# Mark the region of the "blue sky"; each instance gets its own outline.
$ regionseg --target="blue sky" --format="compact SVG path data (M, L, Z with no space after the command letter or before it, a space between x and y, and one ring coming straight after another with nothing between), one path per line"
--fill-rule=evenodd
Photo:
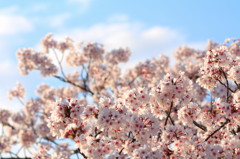
M56 38L62 38L66 36L70 36L77 41L96 41L105 44L105 48L108 50L121 47L129 47L132 51L132 58L127 66L131 66L139 61L162 54L170 56L179 45L189 45L196 48L204 48L205 44L208 39L219 42L223 42L228 37L239 37L240 33L240 23L239 19L240 13L239 7L240 1L236 0L194 0L147 0L72 0L43 0L39 1L23 0L19 1L13 0L0 0L0 72L3 76L0 79L0 107L5 107L9 106L12 110L18 103L15 101L11 101L6 100L6 92L14 86L17 81L21 81L28 91L28 97L31 97L37 84L44 82L50 83L54 81L48 78L43 80L36 72L30 73L30 76L24 77L20 76L17 70L17 64L16 53L17 49L27 47L32 47L39 50L39 43L42 37L49 32L54 33Z

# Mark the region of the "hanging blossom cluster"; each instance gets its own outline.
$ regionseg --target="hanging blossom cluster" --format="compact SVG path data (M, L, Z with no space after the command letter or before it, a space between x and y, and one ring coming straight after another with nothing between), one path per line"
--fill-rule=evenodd
M16 98L23 99L25 96L25 90L22 86L21 83L17 82L19 83L16 83L15 89L14 87L10 92L9 90L8 97L10 99Z
M120 67L121 63L127 62L131 53L129 49L120 48L108 51L104 49L103 45L95 42L83 43L78 43L68 37L62 41L55 40L52 34L47 34L41 42L42 50L37 52L32 49L20 49L17 53L20 72L25 76L31 71L38 70L42 76L62 81L62 85L53 87L44 83L37 87L35 98L25 99L25 90L19 82L9 93L9 99L17 98L23 105L23 109L17 112L12 112L6 109L0 108L0 121L2 128L0 139L0 157L9 155L13 158L29 157L39 159L49 159L79 157L93 159L117 159L124 159L128 158L139 159L176 159L180 158L205 159L217 159L221 158L228 159L240 159L240 39L228 39L222 44L208 42L205 50L197 50L184 46L177 49L174 55L176 63L169 66L169 58L163 55L157 58L149 59L123 72ZM16 145L22 145L16 152ZM66 71L66 67L74 68Z
M19 64L18 66L21 74L23 75L27 75L29 71L34 70L38 70L40 71L42 76L48 76L55 75L57 72L58 71L56 66L53 64L51 59L46 56L42 53L38 53L31 49L25 48L23 49L19 49L17 53L17 56L19 60Z

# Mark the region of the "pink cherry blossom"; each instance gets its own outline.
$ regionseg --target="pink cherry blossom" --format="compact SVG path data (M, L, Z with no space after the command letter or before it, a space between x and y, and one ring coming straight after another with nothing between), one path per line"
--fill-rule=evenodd
M185 46L179 47L174 54L175 64L170 64L169 58L165 56L156 57L139 63L135 66L121 71L121 64L129 61L131 50L121 48L107 51L102 44L95 42L76 42L68 37L61 41L55 40L53 34L47 34L41 42L42 48L41 52L30 49L19 49L17 53L20 74L27 75L33 71L38 71L42 76L56 79L63 83L60 87L54 84L53 86L43 83L38 86L34 98L25 99L25 90L19 82L9 93L9 99L18 98L24 108L18 111L12 111L0 108L0 124L2 128L0 139L0 157L10 156L14 158L21 158L20 154L26 153L25 158L29 157L37 159L79 158L100 159L123 159L127 158L140 159L176 159L180 158L199 159L240 159L240 48L240 39L228 39L223 43L215 43L208 41L206 49L198 50ZM21 146L19 150L15 150L17 146Z

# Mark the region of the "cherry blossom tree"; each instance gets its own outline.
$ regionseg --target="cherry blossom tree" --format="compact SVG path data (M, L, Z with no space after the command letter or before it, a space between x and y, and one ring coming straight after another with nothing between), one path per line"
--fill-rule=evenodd
M121 48L106 52L103 45L94 42L84 43L78 43L69 38L59 41L53 39L53 34L47 34L41 42L42 48L39 52L29 48L25 48L17 50L18 68L22 75L27 75L32 71L37 70L44 78L53 78L62 82L62 86L56 88L46 84L40 84L36 90L37 97L25 100L25 90L21 84L17 82L16 87L9 91L9 99L17 98L24 108L17 112L12 112L7 109L0 108L0 121L2 129L0 139L0 158L34 158L38 159L93 158L123 159L127 158L142 159L176 159L181 158L198 159L240 159L240 39L227 39L224 43L220 44L209 41L205 50L196 50L185 46L177 49L174 55L176 63L170 66L168 57L162 56L141 62L132 68L122 71L120 64L128 61L130 54L130 50Z

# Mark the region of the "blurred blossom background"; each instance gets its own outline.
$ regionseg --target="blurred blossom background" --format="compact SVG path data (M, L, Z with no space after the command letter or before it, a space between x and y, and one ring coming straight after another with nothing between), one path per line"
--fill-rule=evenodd
M229 37L231 38L240 37L240 23L239 19L240 13L240 1L236 0L223 1L215 0L203 0L199 1L185 0L151 0L147 1L131 0L65 0L45 0L37 1L23 0L19 1L13 0L0 0L0 72L1 76L0 81L0 107L8 108L12 110L17 110L21 108L21 104L16 100L10 101L7 97L7 92L15 86L16 82L21 82L27 91L27 98L34 97L37 84L46 83L55 86L60 86L64 83L59 82L52 78L42 78L38 72L32 72L27 76L20 76L17 67L16 51L20 48L33 48L41 52L40 43L41 39L48 33L53 33L55 39L62 39L67 36L72 37L74 41L95 41L103 44L106 50L116 49L121 47L126 48L130 48L132 55L129 62L125 67L130 67L139 62L153 57L157 57L161 54L167 55L173 61L172 55L179 46L186 45L198 49L204 49L207 41L210 39L216 42L222 42Z

